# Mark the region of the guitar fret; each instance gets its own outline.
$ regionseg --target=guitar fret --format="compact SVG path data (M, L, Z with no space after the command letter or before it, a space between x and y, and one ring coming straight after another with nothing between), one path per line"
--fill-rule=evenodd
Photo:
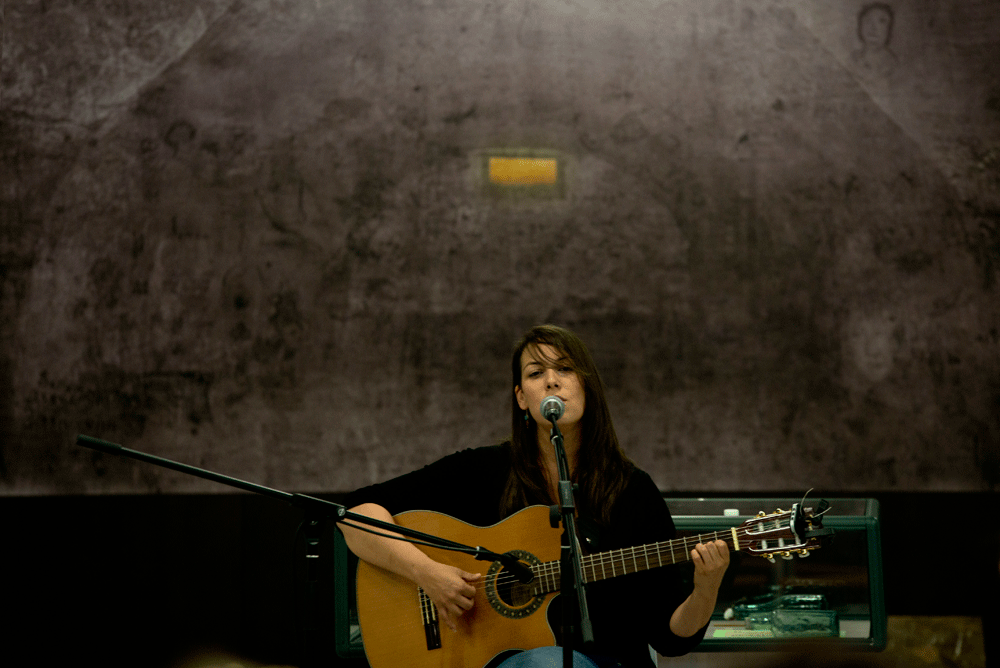
M707 542L718 539L720 531L696 536L690 536L666 541L627 547L584 556L581 565L584 582L588 583L691 560L690 552L692 547L699 542ZM535 570L538 580L532 595L541 595L559 591L561 584L561 564L558 560L539 565ZM669 561L663 560L669 548ZM654 552L655 560L650 560L650 552ZM729 538L727 530L725 540Z

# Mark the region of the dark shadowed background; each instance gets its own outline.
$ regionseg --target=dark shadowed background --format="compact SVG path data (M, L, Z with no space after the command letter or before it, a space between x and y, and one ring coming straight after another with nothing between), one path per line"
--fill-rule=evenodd
M983 519L959 542L996 564L997 520L982 509L995 507L1000 467L1000 2L899 0L875 7L838 0L582 0L475 2L464 0L0 0L0 496L19 548L6 572L36 564L36 548L62 535L53 518L101 506L106 523L151 503L162 518L216 513L221 523L248 522L241 496L210 482L75 447L80 433L284 490L331 495L409 470L454 450L497 442L508 432L508 356L512 341L531 324L554 321L580 332L598 358L623 446L667 493L732 495L817 490L824 495L874 495L901 518L947 526L956 513ZM563 186L551 196L524 197L487 187L483 160L498 151L557 157ZM202 545L174 519L161 540ZM129 547L124 529L113 545Z

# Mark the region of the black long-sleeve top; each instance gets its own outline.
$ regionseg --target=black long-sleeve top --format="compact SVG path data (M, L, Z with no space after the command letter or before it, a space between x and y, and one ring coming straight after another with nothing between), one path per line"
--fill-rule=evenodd
M669 628L670 616L688 594L676 568L670 566L589 583L585 587L596 643L587 653L596 657L616 659L624 668L648 668L655 665L650 656L648 644L665 656L678 656L688 652L701 641L705 629L689 638L678 637ZM511 464L511 445L505 444L460 451L415 471L385 482L360 489L348 496L347 505L351 507L364 503L375 503L387 509L392 515L411 510L438 511L475 526L491 526L501 521L499 504ZM610 526L601 528L587 517L579 517L578 529L587 552L601 552L673 539L676 533L673 521L659 491L648 474L636 467L613 508ZM573 647L580 649L579 639Z

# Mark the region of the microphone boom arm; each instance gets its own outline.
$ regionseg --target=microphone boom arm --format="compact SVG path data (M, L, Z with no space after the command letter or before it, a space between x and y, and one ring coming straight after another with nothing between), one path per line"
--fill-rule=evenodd
M349 525L353 522L402 535L429 546L473 555L477 560L490 561L499 561L515 574L520 581L527 583L533 579L533 570L519 562L510 554L499 554L479 546L473 547L398 525L351 512L343 505L304 494L286 492L160 457L81 434L77 436L76 444L109 454L124 456L240 489L288 501L292 505L319 515L333 518L336 523L344 522Z

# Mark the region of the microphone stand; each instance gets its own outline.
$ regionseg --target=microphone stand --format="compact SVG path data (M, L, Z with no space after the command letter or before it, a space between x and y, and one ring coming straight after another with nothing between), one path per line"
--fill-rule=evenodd
M561 553L562 635L564 668L573 668L573 645L577 628L575 622L579 620L583 647L589 647L593 642L593 634L583 581L580 547L577 538L575 523L575 505L568 463L563 444L563 437L556 423L558 417L551 413L546 414L552 425L550 439L555 451L558 465L560 480L558 484L559 498L559 509L561 513L563 526Z
M407 536L413 542L422 543L432 547L469 554L482 561L499 561L524 584L533 580L534 572L510 553L498 554L479 546L472 547L436 536L348 511L343 505L303 494L287 492L271 488L127 448L117 444L78 434L76 444L106 453L125 456L248 491L285 500L309 514L332 518L335 523L343 522L349 526L353 523L361 524Z

